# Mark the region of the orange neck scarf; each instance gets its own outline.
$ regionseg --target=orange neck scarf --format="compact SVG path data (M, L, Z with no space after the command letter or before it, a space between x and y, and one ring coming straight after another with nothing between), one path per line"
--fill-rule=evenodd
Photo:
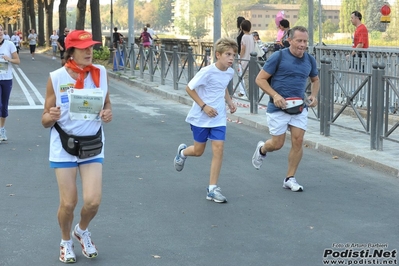
M82 89L84 85L85 73L90 72L93 79L94 83L97 88L99 87L100 79L100 69L92 65L92 64L83 68L83 69L76 65L76 62L70 59L65 65L65 67L69 68L76 73L78 73L78 78L76 81L75 88L78 89Z

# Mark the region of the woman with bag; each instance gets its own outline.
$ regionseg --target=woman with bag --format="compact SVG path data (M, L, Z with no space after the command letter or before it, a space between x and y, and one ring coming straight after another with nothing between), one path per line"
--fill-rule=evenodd
M257 53L257 57L258 61L266 61L266 59L264 57L265 53L263 49L264 47L264 45L262 41L260 40L258 32L254 31L252 34L254 37L255 44L254 51L255 52Z
M42 125L46 128L50 128L50 167L54 168L59 190L60 202L58 213L58 220L61 231L60 253L59 260L65 263L77 262L71 234L79 241L84 257L93 258L99 254L91 238L91 234L88 230L89 223L96 215L101 201L102 191L102 165L104 157L102 146L104 139L104 134L102 130L102 123L109 123L112 119L112 112L108 89L106 69L101 65L92 65L93 45L101 42L92 40L92 35L88 32L81 30L75 30L67 35L65 42L66 49L65 56L67 61L64 66L50 73L47 85L44 111L42 117ZM72 225L74 216L74 210L78 201L76 180L79 171L82 182L83 204L80 214L80 220L73 229ZM95 142L97 149L88 155L81 152L88 148L80 142L83 135L86 140ZM71 154L70 146L76 147L79 153ZM66 133L67 142L63 136L60 132ZM101 143L97 146L99 138Z

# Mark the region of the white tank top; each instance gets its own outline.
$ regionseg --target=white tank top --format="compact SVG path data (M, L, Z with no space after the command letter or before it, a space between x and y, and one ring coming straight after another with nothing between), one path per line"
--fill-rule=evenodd
M101 126L102 121L89 121L71 120L69 117L69 106L67 94L67 90L74 87L76 81L69 75L64 66L50 73L52 84L56 98L56 106L61 106L61 117L57 122L66 133L78 136L84 136L95 135ZM55 162L80 162L86 160L91 160L95 158L104 158L104 145L101 154L87 159L80 159L76 156L71 155L63 149L59 135L59 134L53 126L50 131L50 145L49 160ZM94 65L100 69L100 88L103 92L103 97L105 101L108 90L107 77L106 69L100 65ZM90 72L84 81L84 88L91 89L96 88ZM102 141L105 142L104 132L102 132Z

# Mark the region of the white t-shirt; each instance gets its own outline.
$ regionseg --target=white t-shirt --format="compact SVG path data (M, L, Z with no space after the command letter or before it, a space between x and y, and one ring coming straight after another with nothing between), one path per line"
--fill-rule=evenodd
M155 31L151 28L147 28L147 32L151 35L152 38L150 38L150 43L153 44L154 34L155 36Z
M6 34L2 37L6 40L10 40L10 36L7 34Z
M32 33L28 35L29 45L36 45L37 41L36 43L37 38L37 34L36 33L32 34Z
M21 40L19 36L17 35L13 35L11 38L11 40L15 45L17 48L19 45Z
M253 36L250 34L244 34L241 41L241 47L244 46L245 46L245 53L239 58L249 60L250 58L250 53L254 51L255 42ZM241 61L242 67L244 68L247 66L248 62L249 61Z
M188 86L191 90L195 90L204 103L216 109L218 113L217 117L210 118L206 113L201 110L201 106L194 102L187 116L185 121L197 127L208 128L222 126L226 126L226 109L225 96L227 87L234 74L234 70L229 67L226 71L222 71L217 68L215 64L212 64L201 69L188 84Z
M57 39L58 41L59 36L57 35L52 35L50 36L51 46L58 46Z
M7 62L6 63L2 56L7 56L11 58L12 58L12 54L17 51L17 50L13 42L6 40L3 41L5 42L1 45L0 50L0 63L2 66L0 67L2 70L0 73L0 80L10 80L13 78L12 73L12 64Z
M67 92L68 88L73 88L76 81L68 73L64 67L63 67L50 73L51 80L56 98L56 106L61 106L61 117L57 122L66 133L78 136L84 136L95 135L98 131L101 125L102 121L93 121L71 120L69 116L69 102ZM62 147L62 146L58 131L52 126L50 134L50 149L49 160L56 162L72 162L88 160L96 158L104 158L104 146L100 155L86 159L81 159L66 152ZM100 65L94 65L100 69L100 88L103 93L103 98L105 99L108 90L107 79L107 73L104 67ZM84 88L92 89L96 88L90 72L84 81ZM104 133L102 132L103 136L102 141L105 142Z

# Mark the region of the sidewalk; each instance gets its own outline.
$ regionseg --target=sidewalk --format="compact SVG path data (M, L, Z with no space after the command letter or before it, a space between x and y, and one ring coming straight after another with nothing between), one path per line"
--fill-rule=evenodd
M327 153L331 154L332 159L350 160L349 161L362 166L367 166L393 175L399 178L399 145L395 142L384 140L383 145L383 151L370 150L370 136L366 134L343 128L336 126L331 126L330 136L326 137L320 134L320 122L314 119L308 119L308 129L305 135L305 147L312 148ZM151 92L187 105L192 105L192 100L185 91L184 85L179 85L179 90L174 90L172 85L162 85L157 82L151 82L135 77L133 80L128 73L108 71L109 77L125 82L143 90ZM237 111L233 114L228 114L228 121L237 123L268 131L265 113L265 109L261 107L258 111L258 114L251 114L249 108L249 102L234 99L237 105ZM339 118L340 124L351 125L360 123L356 119L349 116L341 115ZM309 117L313 116L309 109Z

